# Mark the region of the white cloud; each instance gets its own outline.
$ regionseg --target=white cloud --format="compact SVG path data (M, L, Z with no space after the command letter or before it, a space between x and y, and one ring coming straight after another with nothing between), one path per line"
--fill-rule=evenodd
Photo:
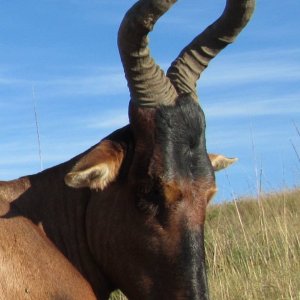
M31 84L32 83L25 79L10 78L8 75L7 77L3 75L1 76L0 77L0 86L12 86L10 85L18 86L22 86Z
M204 71L203 76L200 80L200 84L201 88L210 87L236 86L240 84L251 83L275 82L294 81L300 81L300 71L299 64L297 63L300 58L300 49L289 49L285 51L280 49L271 51L267 49L259 51L247 52L239 54L225 54L221 56L216 64L209 66L206 71ZM284 57L287 59L280 59Z
M99 117L94 117L87 120L84 122L86 123L88 128L97 129L109 129L113 130L126 125L127 123L128 125L128 114L127 110L117 110L115 111L107 111L104 113Z
M128 91L123 70L120 68L106 67L108 68L100 67L91 67L90 73L86 71L89 67L85 66L74 68L73 74L78 74L73 76L68 75L64 76L54 76L42 79L14 78L9 75L9 74L0 76L0 86L12 86L18 89L26 87L31 91L32 85L38 90L49 97L57 96L72 95L76 96L81 95L89 96L102 95L119 95Z
M213 103L207 102L205 106L205 111L206 115L210 118L221 118L242 117L240 118L255 116L285 115L294 114L300 114L300 93L291 94L289 95L279 95L275 96L271 95L257 94L254 95L250 94L238 95L231 96L231 101L225 101L222 99L217 100Z
M119 73L115 74L108 74L89 76L75 77L71 77L56 79L44 82L36 82L37 86L41 86L42 89L46 90L47 95L55 96L60 95L84 95L88 96L103 95L116 95L120 94L125 93L127 88L125 80L124 75Z

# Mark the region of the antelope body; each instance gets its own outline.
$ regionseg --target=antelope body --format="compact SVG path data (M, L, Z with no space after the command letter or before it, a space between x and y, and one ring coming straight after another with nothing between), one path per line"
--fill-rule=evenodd
M129 124L111 134L89 150L67 162L34 175L7 182L0 182L0 299L107 299L114 289L119 288L131 299L187 299L192 300L209 299L205 269L204 228L206 206L216 190L214 171L225 167L235 160L218 155L208 155L205 143L205 118L197 99L196 82L212 58L228 44L232 42L249 20L254 8L254 0L227 0L226 8L220 18L192 41L178 56L165 75L149 54L147 35L158 20L177 0L139 0L126 14L119 29L118 44L131 98L129 105Z

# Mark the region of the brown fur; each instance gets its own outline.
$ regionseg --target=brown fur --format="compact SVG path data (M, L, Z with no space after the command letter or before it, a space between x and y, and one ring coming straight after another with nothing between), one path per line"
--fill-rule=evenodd
M29 299L39 300L42 299L67 299L96 299L96 298L90 286L82 276L72 265L42 233L39 228L26 218L19 216L12 218L3 217L9 212L12 214L13 210L7 202L0 201L0 211L2 218L0 218L0 300Z
M168 182L163 185L164 194L166 202L170 205L179 201L183 198L182 192L178 186L176 182Z
M85 219L86 209L89 193L86 189L76 190L68 188L64 183L64 177L80 160L84 156L78 156L70 161L36 175L24 177L18 180L0 183L0 259L1 263L0 274L0 299L10 300L19 299L68 299L72 300L91 299L107 298L111 290L108 282L103 276L90 252L87 242ZM102 144L107 148L107 142ZM85 153L91 153L93 149Z
M207 204L216 190L213 169L221 169L234 161L218 156L211 155L212 166L206 151L205 140L205 116L195 98L196 80L211 58L227 45L248 22L254 7L254 0L228 1L224 12L221 17L194 40L173 63L166 77L149 55L147 35L157 20L177 0L167 1L140 0L127 13L120 27L118 41L120 53L132 98L129 109L130 125L115 132L91 149L67 162L40 173L9 182L0 182L0 296L0 300L29 299L56 299L73 300L108 299L110 292L119 287L132 300L205 300L209 299L206 276L204 242L204 224Z
M153 117L154 111L145 112L141 110L134 121L136 125L144 118L150 122L143 127L144 133L138 131L133 156L129 152L131 140L127 138L131 129L127 127L105 139L90 150L66 163L33 176L24 177L18 180L0 183L1 214L0 221L0 256L7 271L2 282L2 293L8 300L12 300L23 294L29 299L51 299L63 294L62 299L105 299L115 286L119 287L132 299L147 299L148 295L156 295L162 299L177 298L183 288L171 290L169 286L180 285L173 273L178 255L181 253L181 242L186 230L196 231L204 224L206 205L215 190L213 178L195 180L179 179L164 182L161 146L155 142ZM64 183L64 177L70 183L71 174L85 172L104 163L109 169L109 181L103 188L103 192L69 188ZM160 183L165 203L165 209L149 215L139 212L134 203L136 189L147 192L152 190L152 177L162 178ZM121 167L127 176L120 180L118 178ZM92 181L85 181L86 187L94 188ZM15 249L15 240L19 241L18 251L8 249ZM128 165L124 164L125 157L132 162ZM13 232L14 239L11 239L10 232ZM165 282L161 288L158 282ZM157 270L152 266L160 266Z
M30 181L25 177L24 177L17 180L13 180L9 182L6 182L0 181L0 200L6 201L10 202L15 200L27 190L30 188Z

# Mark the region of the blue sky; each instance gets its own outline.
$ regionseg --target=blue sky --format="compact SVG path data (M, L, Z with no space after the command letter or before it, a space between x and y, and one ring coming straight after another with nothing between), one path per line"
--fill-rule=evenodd
M34 106L37 113L42 155L42 165L44 169L65 161L96 143L107 134L127 123L127 109L129 96L116 44L117 30L124 14L135 1L131 0L1 0L0 15L0 178L6 180L38 172L41 168L35 122ZM207 143L209 151L239 158L238 163L226 171L217 175L219 192L215 202L243 195L255 195L259 186L264 191L277 190L286 187L300 186L300 178L300 135L297 131L300 127L300 0L270 1L258 0L254 17L235 43L227 48L214 60L203 74L198 84L200 102L206 114L207 122ZM167 69L183 47L220 15L226 1L217 0L207 1L181 0L159 21L150 37L150 43L152 54L163 69Z

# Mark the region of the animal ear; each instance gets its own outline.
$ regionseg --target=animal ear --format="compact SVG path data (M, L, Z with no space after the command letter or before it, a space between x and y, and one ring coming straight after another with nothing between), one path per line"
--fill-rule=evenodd
M219 171L226 168L237 161L239 159L237 158L228 158L222 155L216 154L209 154L209 158L212 164L214 171Z
M69 186L75 188L79 188L88 187L91 189L102 190L106 187L117 178L124 156L125 149L118 143L108 140L103 140L93 149L79 159L79 160L73 168L65 177L65 183Z

